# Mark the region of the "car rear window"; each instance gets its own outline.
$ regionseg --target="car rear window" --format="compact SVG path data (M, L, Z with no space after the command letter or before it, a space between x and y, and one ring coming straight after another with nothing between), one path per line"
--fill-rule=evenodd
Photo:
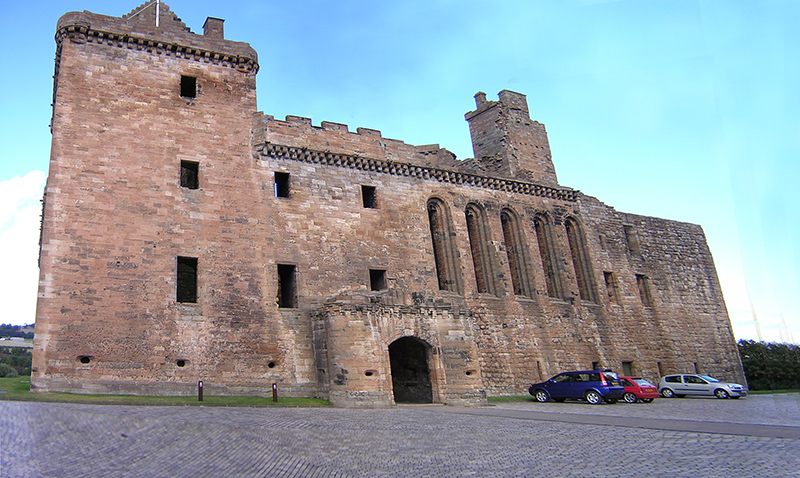
M640 386L647 386L654 387L654 385L644 379L634 379L635 382Z

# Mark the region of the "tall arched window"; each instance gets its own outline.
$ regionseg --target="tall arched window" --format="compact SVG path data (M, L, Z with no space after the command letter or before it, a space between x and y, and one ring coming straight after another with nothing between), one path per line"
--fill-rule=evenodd
M591 266L582 231L577 221L573 218L566 218L565 225L569 247L578 287L581 300L598 303L596 289L594 284Z
M489 248L490 236L484 210L475 204L469 204L465 211L467 227L476 281L476 287L479 293L487 293L496 294L496 288L494 282L494 269L491 252Z
M515 213L509 209L504 209L501 213L501 221L508 260L514 292L517 295L532 297L534 289L528 273L528 263L524 237L521 230L519 221Z
M554 245L555 241L553 240L551 222L548 216L540 214L534 218L534 226L546 284L548 295L555 298L564 298L563 289L556 265L556 255Z
M462 294L461 279L458 264L458 257L457 250L454 240L454 235L447 207L440 199L433 198L428 201L427 207L439 289Z

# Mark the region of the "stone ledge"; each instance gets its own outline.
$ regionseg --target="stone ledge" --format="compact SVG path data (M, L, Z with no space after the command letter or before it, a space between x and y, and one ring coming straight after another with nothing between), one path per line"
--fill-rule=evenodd
M421 179L509 192L524 195L548 198L577 203L578 191L566 188L558 188L522 181L478 175L464 172L454 171L402 162L369 158L351 154L336 153L264 142L255 146L256 156L285 160L289 160L355 169L399 176L409 176Z

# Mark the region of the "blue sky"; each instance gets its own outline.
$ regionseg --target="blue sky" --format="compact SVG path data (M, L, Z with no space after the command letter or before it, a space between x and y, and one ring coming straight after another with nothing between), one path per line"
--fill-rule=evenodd
M165 3L197 34L208 15L225 19L226 39L249 42L259 53L258 109L279 118L289 115L310 117L313 124L330 121L381 130L383 136L419 145L437 143L464 159L473 156L464 113L474 109L474 93L484 91L491 100L504 88L526 94L532 118L546 124L560 184L591 194L617 210L700 224L708 237L737 339L759 339L797 343L800 339L800 197L796 192L800 177L800 1L624 0L472 1L468 0L318 1L173 0ZM138 2L63 0L31 3L1 0L0 39L5 47L0 60L0 217L0 323L32 323L36 297L39 202L49 159L55 24L64 12L82 10L120 17L142 3Z

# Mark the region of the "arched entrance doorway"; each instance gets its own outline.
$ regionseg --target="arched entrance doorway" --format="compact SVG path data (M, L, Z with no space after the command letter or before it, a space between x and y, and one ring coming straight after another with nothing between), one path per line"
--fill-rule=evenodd
M419 339L412 337L403 337L389 345L389 351L394 398L396 403L432 403L432 389L427 357L429 346Z

